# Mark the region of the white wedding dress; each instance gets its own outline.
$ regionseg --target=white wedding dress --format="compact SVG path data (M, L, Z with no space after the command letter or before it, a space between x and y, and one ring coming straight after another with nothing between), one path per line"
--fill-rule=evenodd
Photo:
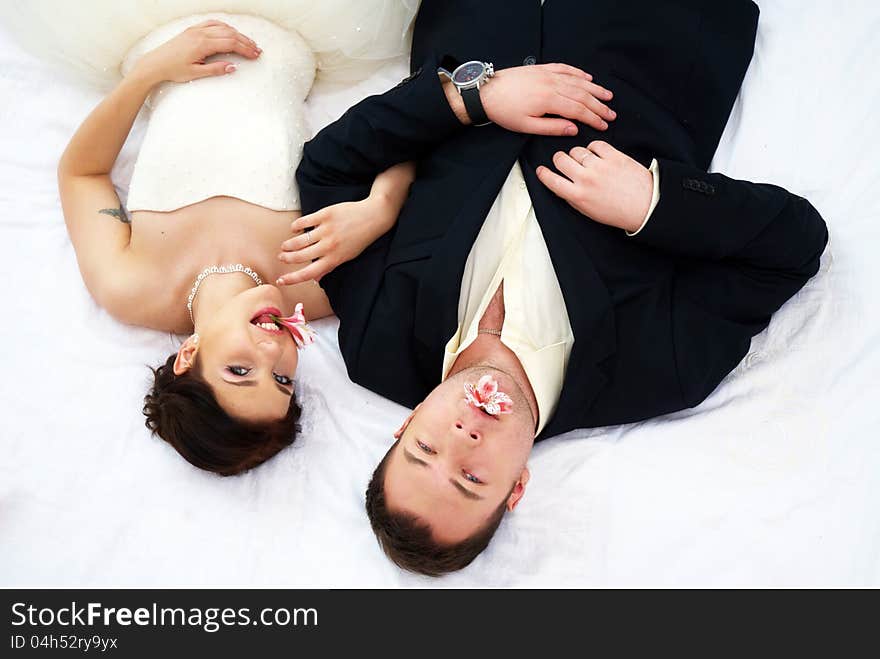
M196 80L189 83L164 83L155 88L147 102L151 115L131 178L127 204L129 210L171 211L214 196L231 196L274 210L300 210L294 175L308 134L302 106L316 77L345 82L358 82L387 60L408 52L411 25L419 0L93 0L73 2L66 0L0 1L0 19L27 49L63 66L90 82L108 88L144 54L196 23L213 18L226 22L254 40L263 51L255 61L232 54L214 56L238 65L233 74Z

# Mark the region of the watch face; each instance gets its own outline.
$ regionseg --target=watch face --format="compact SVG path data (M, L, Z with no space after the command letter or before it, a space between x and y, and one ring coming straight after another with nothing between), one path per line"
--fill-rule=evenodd
M484 65L479 62L471 62L463 65L456 70L453 78L453 82L460 85L466 84L480 77L484 71Z

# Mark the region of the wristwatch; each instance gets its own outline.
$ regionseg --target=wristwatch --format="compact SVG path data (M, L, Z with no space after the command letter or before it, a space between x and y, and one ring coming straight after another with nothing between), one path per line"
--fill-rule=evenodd
M475 60L469 61L456 66L450 71L448 67L451 61L445 57L443 64L439 67L438 72L448 77L459 92L463 100L468 115L474 126L481 126L492 123L486 114L480 98L479 89L490 78L494 76L494 64Z

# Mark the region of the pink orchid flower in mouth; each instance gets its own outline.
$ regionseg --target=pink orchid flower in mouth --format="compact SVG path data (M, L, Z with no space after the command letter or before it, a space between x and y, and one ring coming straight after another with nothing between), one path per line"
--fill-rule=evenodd
M308 345L313 344L316 338L316 333L306 322L303 312L303 303L298 303L295 308L293 315L286 317L281 317L269 314L271 318L277 324L286 328L291 334L298 348L301 349Z
M465 396L465 401L475 408L484 410L488 414L496 417L502 414L508 414L512 412L513 402L509 395L498 390L497 381L490 375L483 375L476 384L468 383L464 384Z

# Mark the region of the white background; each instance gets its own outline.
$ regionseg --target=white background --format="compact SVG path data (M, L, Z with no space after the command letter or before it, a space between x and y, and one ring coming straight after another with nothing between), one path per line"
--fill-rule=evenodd
M146 430L140 410L150 377L146 364L157 365L180 344L173 336L118 324L94 304L82 284L60 211L54 168L67 140L100 96L25 54L0 31L0 280L3 292L0 355L0 585L274 585L301 586L880 586L880 355L876 283L880 277L880 177L878 173L880 85L880 7L874 2L763 1L756 54L712 169L735 177L774 182L810 199L827 220L831 236L819 274L778 313L737 370L700 407L642 423L574 432L537 445L530 463L532 477L525 499L506 519L489 549L464 572L438 580L404 574L383 558L362 509L365 484L407 410L349 383L335 341L335 319L316 323L321 339L301 357L297 385L304 408L303 431L295 446L251 473L226 479L199 472ZM352 89L315 88L309 113L315 129L334 118L359 97L393 86L407 71L402 61ZM123 186L138 142L135 133L116 173Z

